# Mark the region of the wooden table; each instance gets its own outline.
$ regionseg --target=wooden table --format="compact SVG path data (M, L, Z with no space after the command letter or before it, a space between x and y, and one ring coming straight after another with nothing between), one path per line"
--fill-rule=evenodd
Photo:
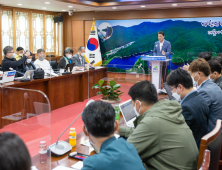
M99 80L107 77L107 68L101 68L99 69L91 70L89 71L77 72L67 75L49 78L34 80L27 82L19 82L17 81L6 83L0 87L0 96L1 98L0 107L1 105L0 114L1 119L0 124L0 128L1 128L8 124L16 122L12 119L8 119L7 116L15 114L21 112L25 117L27 113L35 113L35 109L33 103L36 102L48 104L50 101L50 105L51 111L74 103L81 102L88 98L95 96L98 90L91 88L94 84L98 83ZM22 88L25 90L15 89L17 88ZM49 109L44 112L50 112ZM45 97L42 92L47 95ZM31 91L36 90L38 91Z

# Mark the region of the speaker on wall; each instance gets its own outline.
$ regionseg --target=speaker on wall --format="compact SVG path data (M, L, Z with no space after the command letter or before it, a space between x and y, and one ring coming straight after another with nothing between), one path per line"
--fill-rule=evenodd
M52 19L54 19L54 23L63 22L63 16L57 16Z

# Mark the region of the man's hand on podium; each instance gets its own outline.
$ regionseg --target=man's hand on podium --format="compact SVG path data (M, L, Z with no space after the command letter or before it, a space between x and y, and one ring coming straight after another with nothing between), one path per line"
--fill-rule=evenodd
M165 53L163 49L162 51L162 55L165 56Z

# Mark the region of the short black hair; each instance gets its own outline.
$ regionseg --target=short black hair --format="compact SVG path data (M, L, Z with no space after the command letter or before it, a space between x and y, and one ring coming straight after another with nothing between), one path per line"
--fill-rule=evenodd
M199 52L198 58L202 58L206 60L207 61L209 61L211 58L211 53L209 52L201 52L200 54Z
M10 52L14 49L12 46L6 46L3 50L4 55L5 55Z
M163 31L160 31L156 34L159 35L157 34L162 34L164 37L165 35Z
M22 47L19 47L15 50L17 51L24 50Z
M8 132L4 132L0 134L0 169L3 170L20 170L18 169L26 170L30 170L31 168L31 159L27 148L23 141L22 141L20 137L15 134Z
M37 52L37 54L43 52L45 53L45 50L43 49L38 49Z
M167 79L167 84L170 86L175 86L177 88L179 84L180 84L187 89L189 89L193 87L193 82L191 77L189 73L186 71L182 69L177 69L173 71L169 74L169 75Z
M71 53L73 54L74 51L70 48L68 46L64 51L63 56L65 56L65 54L70 52Z
M84 46L80 46L78 49L79 52L80 50L81 52L82 48L86 48Z
M222 66L222 56L218 56L211 59L218 61Z
M215 71L219 73L220 74L221 74L221 70L222 68L220 63L216 60L209 60L208 63L210 65L211 73L214 73Z
M95 101L91 103L84 109L84 110L82 114L82 119L85 125L88 132L95 137L107 137L114 133L115 114L115 111L111 104L100 101Z
M157 91L154 85L150 82L146 80L144 81L142 81L135 84L131 87L128 93L134 102L135 101L137 100L145 102L147 105L151 105L157 103L155 102L159 102L158 101Z

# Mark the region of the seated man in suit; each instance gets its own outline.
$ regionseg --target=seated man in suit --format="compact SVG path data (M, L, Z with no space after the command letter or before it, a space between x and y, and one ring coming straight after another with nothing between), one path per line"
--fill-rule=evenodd
M17 61L21 59L22 58L24 49L22 47L18 47L16 50L15 58Z
M181 169L192 170L196 169L198 157L198 149L193 136L192 132L186 123L182 114L182 109L178 101L172 100L163 100L158 103L158 98L156 88L151 82L147 81L141 81L141 82L134 84L130 89L128 93L130 96L135 110L138 116L134 122L135 129L127 127L120 127L119 131L121 136L126 137L128 142L134 145L143 162L146 166L146 169L148 170L152 169L165 170Z
M221 70L222 68L220 63L216 60L209 60L208 63L211 69L210 79L215 83L222 89L222 79Z
M75 64L75 66L82 67L86 67L87 63L85 60L85 56L84 58L85 54L85 47L81 46L80 46L77 53L72 57L73 61ZM91 67L91 64L89 64L89 67Z
M42 68L44 70L45 74L49 74L54 76L58 76L59 75L55 74L49 62L49 60L48 62L45 58L45 53L44 49L38 49L37 52L38 59L34 62L35 67L38 69L38 68Z
M65 69L67 64L69 64L73 63L72 57L73 55L73 50L68 47L67 47L64 52L63 55L63 56L60 60L58 64L58 68Z
M169 54L170 56L171 51L171 43L163 38L165 38L165 35L163 31L159 31L157 34L158 36L158 40L160 41L155 42L154 50L153 55L154 56L166 56L167 59ZM162 71L163 81L166 82L166 78L168 73L168 63L164 62L162 64Z
M207 119L209 115L209 108L205 100L200 96L196 90L194 90L193 85L192 79L189 73L186 71L182 69L178 69L172 72L171 72L167 79L167 83L171 88L176 99L182 99L180 103L182 107L182 113L184 117L187 124L190 128L193 133L198 149L200 146L201 139L205 134L206 136L207 132L208 124Z
M87 106L84 110L82 114L82 119L84 123L83 130L86 136L88 136L91 144L99 153L95 155L89 157L84 160L83 165L84 163L82 170L111 170L115 169L124 170L145 170L141 160L136 150L133 145L125 141L126 140L121 138L117 139L114 135L115 130L116 131L118 127L118 123L115 119L115 111L111 104L100 101L94 101Z
M217 85L209 79L210 71L210 67L206 60L201 58L197 58L199 59L193 61L190 65L189 70L191 76L193 77L195 84L197 84L197 90L200 95L206 102L210 110L208 118L208 132L212 131L214 128L216 124L217 119L218 119L222 120L222 91L218 85Z
M24 55L21 59L17 61L14 57L15 57L15 55L13 47L9 46L6 46L3 50L3 52L5 56L1 63L2 69L3 72L7 71L11 71L12 69L18 71L19 71L19 66L21 66L25 61L26 63L27 58L28 57ZM16 77L21 76L23 76L23 74L21 74L18 72L16 72Z

